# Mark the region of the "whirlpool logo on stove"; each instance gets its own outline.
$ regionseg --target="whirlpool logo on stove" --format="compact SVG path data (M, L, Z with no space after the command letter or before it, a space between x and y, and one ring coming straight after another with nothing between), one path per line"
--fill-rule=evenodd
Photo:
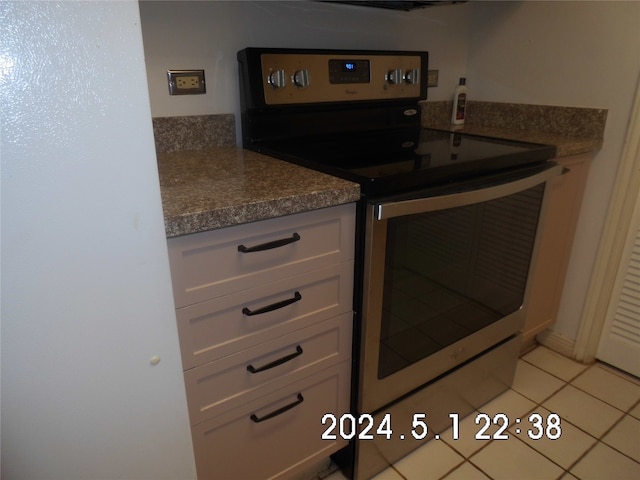
M412 116L417 114L418 113L417 109L408 109L403 112L403 114L406 116Z

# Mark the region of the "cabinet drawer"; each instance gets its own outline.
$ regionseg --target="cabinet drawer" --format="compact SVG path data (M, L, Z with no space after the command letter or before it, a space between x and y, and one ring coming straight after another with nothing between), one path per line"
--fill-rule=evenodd
M182 308L177 311L178 330L184 370L230 355L331 317L352 311L353 262L332 265L297 276L270 283L259 287ZM242 311L246 308L253 311L296 298L296 292L300 299L290 304L265 313L249 315Z
M190 370L184 373L191 423L194 425L247 402L264 396L266 392L276 390L304 377L351 358L352 314L347 313L241 352ZM253 372L249 371L248 366L253 367Z
M324 370L258 400L251 402L192 428L197 473L199 480L224 479L261 480L287 478L304 468L318 462L345 445L346 440L322 440L321 436L327 427L320 422L324 414L333 413L338 416L349 411L349 400L350 362L348 361ZM290 405L296 405L278 415L257 423L252 417L259 420Z
M176 307L181 307L270 282L276 279L299 274L332 263L353 260L355 227L354 204L344 205L207 232L170 239L168 245ZM244 253L238 250L240 246L251 248L262 245L277 245L280 240L293 240L283 245L258 251Z

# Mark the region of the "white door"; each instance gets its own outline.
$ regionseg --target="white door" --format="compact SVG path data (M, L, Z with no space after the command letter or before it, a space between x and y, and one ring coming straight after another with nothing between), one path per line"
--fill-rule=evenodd
M620 263L605 322L596 354L597 358L627 372L640 377L640 195L637 200L624 251Z

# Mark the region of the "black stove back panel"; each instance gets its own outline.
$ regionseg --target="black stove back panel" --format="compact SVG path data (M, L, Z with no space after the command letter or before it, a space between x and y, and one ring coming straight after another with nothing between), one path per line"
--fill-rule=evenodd
M252 149L255 142L274 139L297 138L322 134L377 130L402 126L420 125L420 111L417 102L427 97L426 76L428 65L428 52L394 51L283 49L248 48L238 52L241 93L241 104L244 147Z

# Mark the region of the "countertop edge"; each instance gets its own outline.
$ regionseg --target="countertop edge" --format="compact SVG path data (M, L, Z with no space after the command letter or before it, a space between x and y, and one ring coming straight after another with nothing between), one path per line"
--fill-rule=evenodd
M158 166L166 239L244 224L354 202L360 199L360 185L355 183L306 168L270 156L233 146L235 147L212 147L200 150L185 150L158 154Z
M193 213L177 216L164 216L166 237L171 238L265 220L273 218L351 203L360 199L360 186L354 183L349 188L337 189L325 192L312 192L266 201L246 203L239 205L232 205L204 212Z

